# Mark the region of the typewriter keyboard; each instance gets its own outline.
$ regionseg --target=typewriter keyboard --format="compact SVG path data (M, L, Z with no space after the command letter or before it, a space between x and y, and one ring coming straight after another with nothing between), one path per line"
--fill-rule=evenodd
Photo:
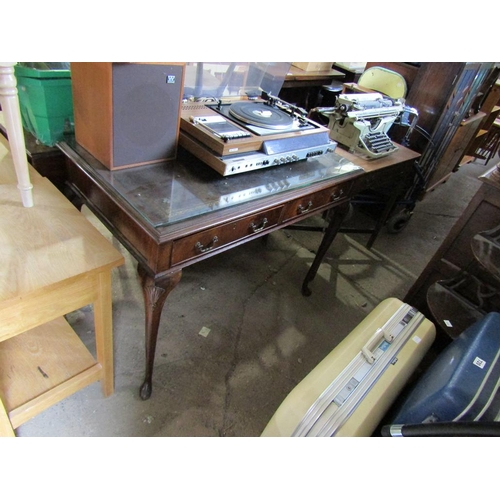
M366 147L374 153L379 153L388 152L396 149L391 140L384 132L378 132L365 135L363 139Z

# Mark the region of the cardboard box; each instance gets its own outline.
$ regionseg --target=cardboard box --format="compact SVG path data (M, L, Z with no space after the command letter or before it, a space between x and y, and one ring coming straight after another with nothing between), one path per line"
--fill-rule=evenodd
M333 62L293 62L292 65L296 67L305 71L327 71L332 68Z
M367 63L365 62L335 62L334 64L339 67L346 70L360 73L364 71L365 68Z

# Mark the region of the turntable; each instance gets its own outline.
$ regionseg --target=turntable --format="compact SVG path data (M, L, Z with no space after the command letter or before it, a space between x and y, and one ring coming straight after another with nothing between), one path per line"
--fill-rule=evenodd
M179 142L182 146L224 176L232 175L250 171L299 161L333 152L337 144L329 139L329 129L310 120L304 111L299 108L263 92L261 98L228 101L224 102L220 100L212 103L202 102L188 102L182 104L180 134Z

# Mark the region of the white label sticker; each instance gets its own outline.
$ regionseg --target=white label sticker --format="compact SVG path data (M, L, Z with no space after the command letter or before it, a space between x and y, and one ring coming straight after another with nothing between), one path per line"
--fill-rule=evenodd
M421 342L421 338L415 335L412 339L416 344L419 344Z
M486 362L480 358L478 357L476 357L473 362L473 364L477 366L482 369L486 366Z
M210 332L210 329L204 326L204 328L203 326L199 332L199 336L200 335L204 337L207 337Z
M451 328L452 327L452 323L448 320L444 320L444 322L446 326Z

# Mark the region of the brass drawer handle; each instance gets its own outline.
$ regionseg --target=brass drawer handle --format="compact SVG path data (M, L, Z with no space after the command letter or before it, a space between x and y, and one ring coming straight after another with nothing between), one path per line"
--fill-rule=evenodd
M253 222L251 223L249 227L252 231L253 233L257 233L263 230L266 226L268 222L268 218L264 218L259 226L258 226Z
M331 196L331 201L336 201L342 198L343 194L344 194L343 189L341 189L337 192L333 192Z
M196 250L201 253L204 253L208 251L213 249L218 241L218 237L214 236L210 245L206 246L204 246L201 242L197 242L195 245Z
M309 201L309 202L306 207L304 207L301 205L298 206L298 210L297 208L299 214L303 214L308 212L312 207L313 205L312 201Z

